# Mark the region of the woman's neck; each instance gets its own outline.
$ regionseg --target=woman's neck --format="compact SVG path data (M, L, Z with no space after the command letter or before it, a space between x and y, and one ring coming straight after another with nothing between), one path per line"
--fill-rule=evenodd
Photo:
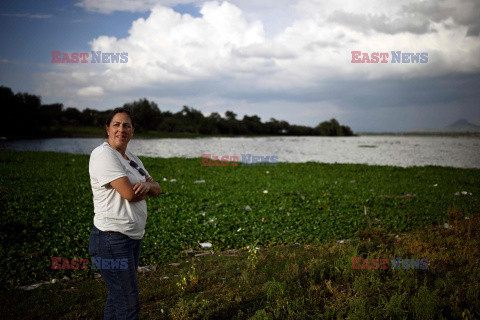
M123 149L119 148L115 148L107 139L107 142L110 146L121 154L124 159L129 160L126 154L126 148Z

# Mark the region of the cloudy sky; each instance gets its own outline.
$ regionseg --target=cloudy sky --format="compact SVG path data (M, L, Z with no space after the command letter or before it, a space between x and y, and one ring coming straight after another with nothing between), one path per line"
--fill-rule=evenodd
M441 127L463 118L480 125L480 0L413 1L403 0L387 3L383 0L360 1L308 0L243 0L217 1L167 0L105 0L13 1L7 0L0 3L0 85L10 87L15 92L27 92L40 95L43 103L61 102L67 107L109 109L144 97L157 103L161 110L179 111L184 104L200 110L207 116L212 112L232 110L241 117L256 114L266 121L273 117L294 124L314 126L322 121L335 118L355 131L403 131L419 128ZM87 63L52 63L52 51L88 53ZM92 51L106 53L128 53L128 63L91 63ZM404 53L428 53L427 63L392 63L392 51ZM352 63L352 51L359 51L371 57L373 52L388 53L387 63Z

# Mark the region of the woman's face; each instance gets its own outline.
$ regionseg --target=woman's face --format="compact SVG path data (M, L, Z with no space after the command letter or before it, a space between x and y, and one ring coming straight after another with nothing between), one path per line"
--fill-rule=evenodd
M112 119L110 126L106 126L108 137L108 143L116 149L126 149L128 143L132 137L134 130L130 117L125 113L117 113Z

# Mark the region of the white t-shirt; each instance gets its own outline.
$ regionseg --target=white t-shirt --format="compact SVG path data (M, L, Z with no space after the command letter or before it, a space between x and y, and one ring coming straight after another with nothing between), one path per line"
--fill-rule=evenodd
M147 210L146 201L131 202L123 198L109 183L121 177L128 177L133 186L139 182L145 182L146 178L140 174L138 170L130 165L128 161L116 150L110 146L106 141L103 144L93 150L90 157L89 170L93 195L94 209L95 214L94 219L94 225L99 229L103 231L118 231L136 240L142 239L144 235L147 216ZM126 154L129 159L135 161L142 168L148 173L139 159L127 150Z

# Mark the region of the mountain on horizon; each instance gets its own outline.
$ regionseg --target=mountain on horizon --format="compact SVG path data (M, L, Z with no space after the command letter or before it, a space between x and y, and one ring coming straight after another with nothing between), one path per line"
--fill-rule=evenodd
M440 128L427 129L423 128L409 130L408 132L427 132L431 133L440 132L447 132L451 133L456 132L480 132L480 126L473 124L467 120L465 119L460 119L447 126Z

